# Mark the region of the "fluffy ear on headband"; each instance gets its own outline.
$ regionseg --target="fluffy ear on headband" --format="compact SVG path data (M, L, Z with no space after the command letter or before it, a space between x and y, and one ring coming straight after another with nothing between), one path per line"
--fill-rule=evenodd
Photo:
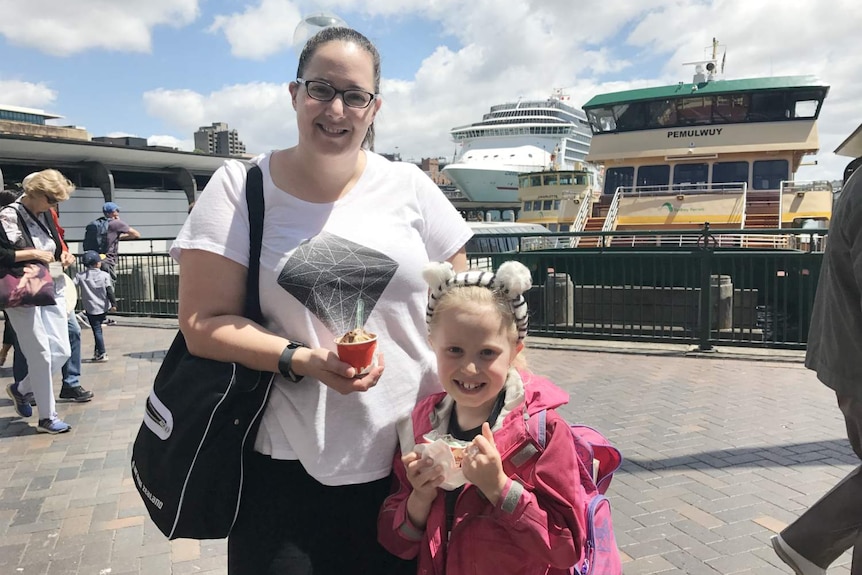
M430 262L423 270L423 277L431 289L426 314L426 321L430 322L437 304L441 297L451 289L459 287L478 286L503 292L510 301L518 329L518 339L523 340L527 332L527 306L523 294L532 286L530 271L518 261L507 261L500 265L496 273L477 270L455 273L450 262Z

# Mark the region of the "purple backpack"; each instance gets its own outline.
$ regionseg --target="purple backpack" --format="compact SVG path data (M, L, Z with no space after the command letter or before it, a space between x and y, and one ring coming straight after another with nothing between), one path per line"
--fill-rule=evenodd
M578 456L578 480L585 490L587 504L583 510L587 531L582 556L572 570L573 575L622 575L621 561L613 530L610 502L604 495L612 479L614 473L622 464L622 455L599 431L585 425L571 424L570 428ZM546 443L546 411L542 410L536 416L529 419L528 430L543 450Z

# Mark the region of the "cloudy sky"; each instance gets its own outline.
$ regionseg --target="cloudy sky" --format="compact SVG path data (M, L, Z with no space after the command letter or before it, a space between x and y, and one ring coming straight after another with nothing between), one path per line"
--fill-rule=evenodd
M477 121L491 104L547 95L561 87L578 107L600 92L691 80L692 70L681 63L701 59L714 36L727 51L725 78L813 74L831 86L820 120L821 151L797 177L838 179L848 160L831 153L862 121L862 13L855 0L529 0L321 1L257 0L0 0L0 103L36 108L64 116L57 124L84 126L93 136L128 135L147 137L151 143L192 149L192 134L198 127L222 120L238 130L250 153L292 145L297 134L287 87L296 70L295 32L302 17L323 11L337 14L376 43L382 55L384 105L378 118L377 151L398 152L406 159L454 156L455 146L448 134L452 127Z

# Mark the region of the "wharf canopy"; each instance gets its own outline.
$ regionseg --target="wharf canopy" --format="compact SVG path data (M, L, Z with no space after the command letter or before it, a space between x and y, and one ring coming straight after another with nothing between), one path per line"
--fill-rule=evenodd
M85 225L100 214L103 202L112 201L121 205L123 219L147 238L172 238L178 232L187 214L189 205L227 158L153 147L139 148L87 141L52 139L2 134L0 138L0 188L17 190L28 173L49 168L58 169L75 184L77 189L70 199L59 206L67 241L77 242L83 239Z

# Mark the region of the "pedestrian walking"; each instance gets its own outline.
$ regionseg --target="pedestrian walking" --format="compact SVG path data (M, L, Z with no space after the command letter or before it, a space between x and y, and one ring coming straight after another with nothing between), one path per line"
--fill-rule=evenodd
M862 460L862 170L857 170L848 180L835 206L811 319L805 365L816 372L818 379L836 393L838 406L844 416L848 438L855 454ZM853 547L851 575L862 575L862 465L860 465L786 528L771 539L776 554L799 575L825 575L828 567L845 551Z

